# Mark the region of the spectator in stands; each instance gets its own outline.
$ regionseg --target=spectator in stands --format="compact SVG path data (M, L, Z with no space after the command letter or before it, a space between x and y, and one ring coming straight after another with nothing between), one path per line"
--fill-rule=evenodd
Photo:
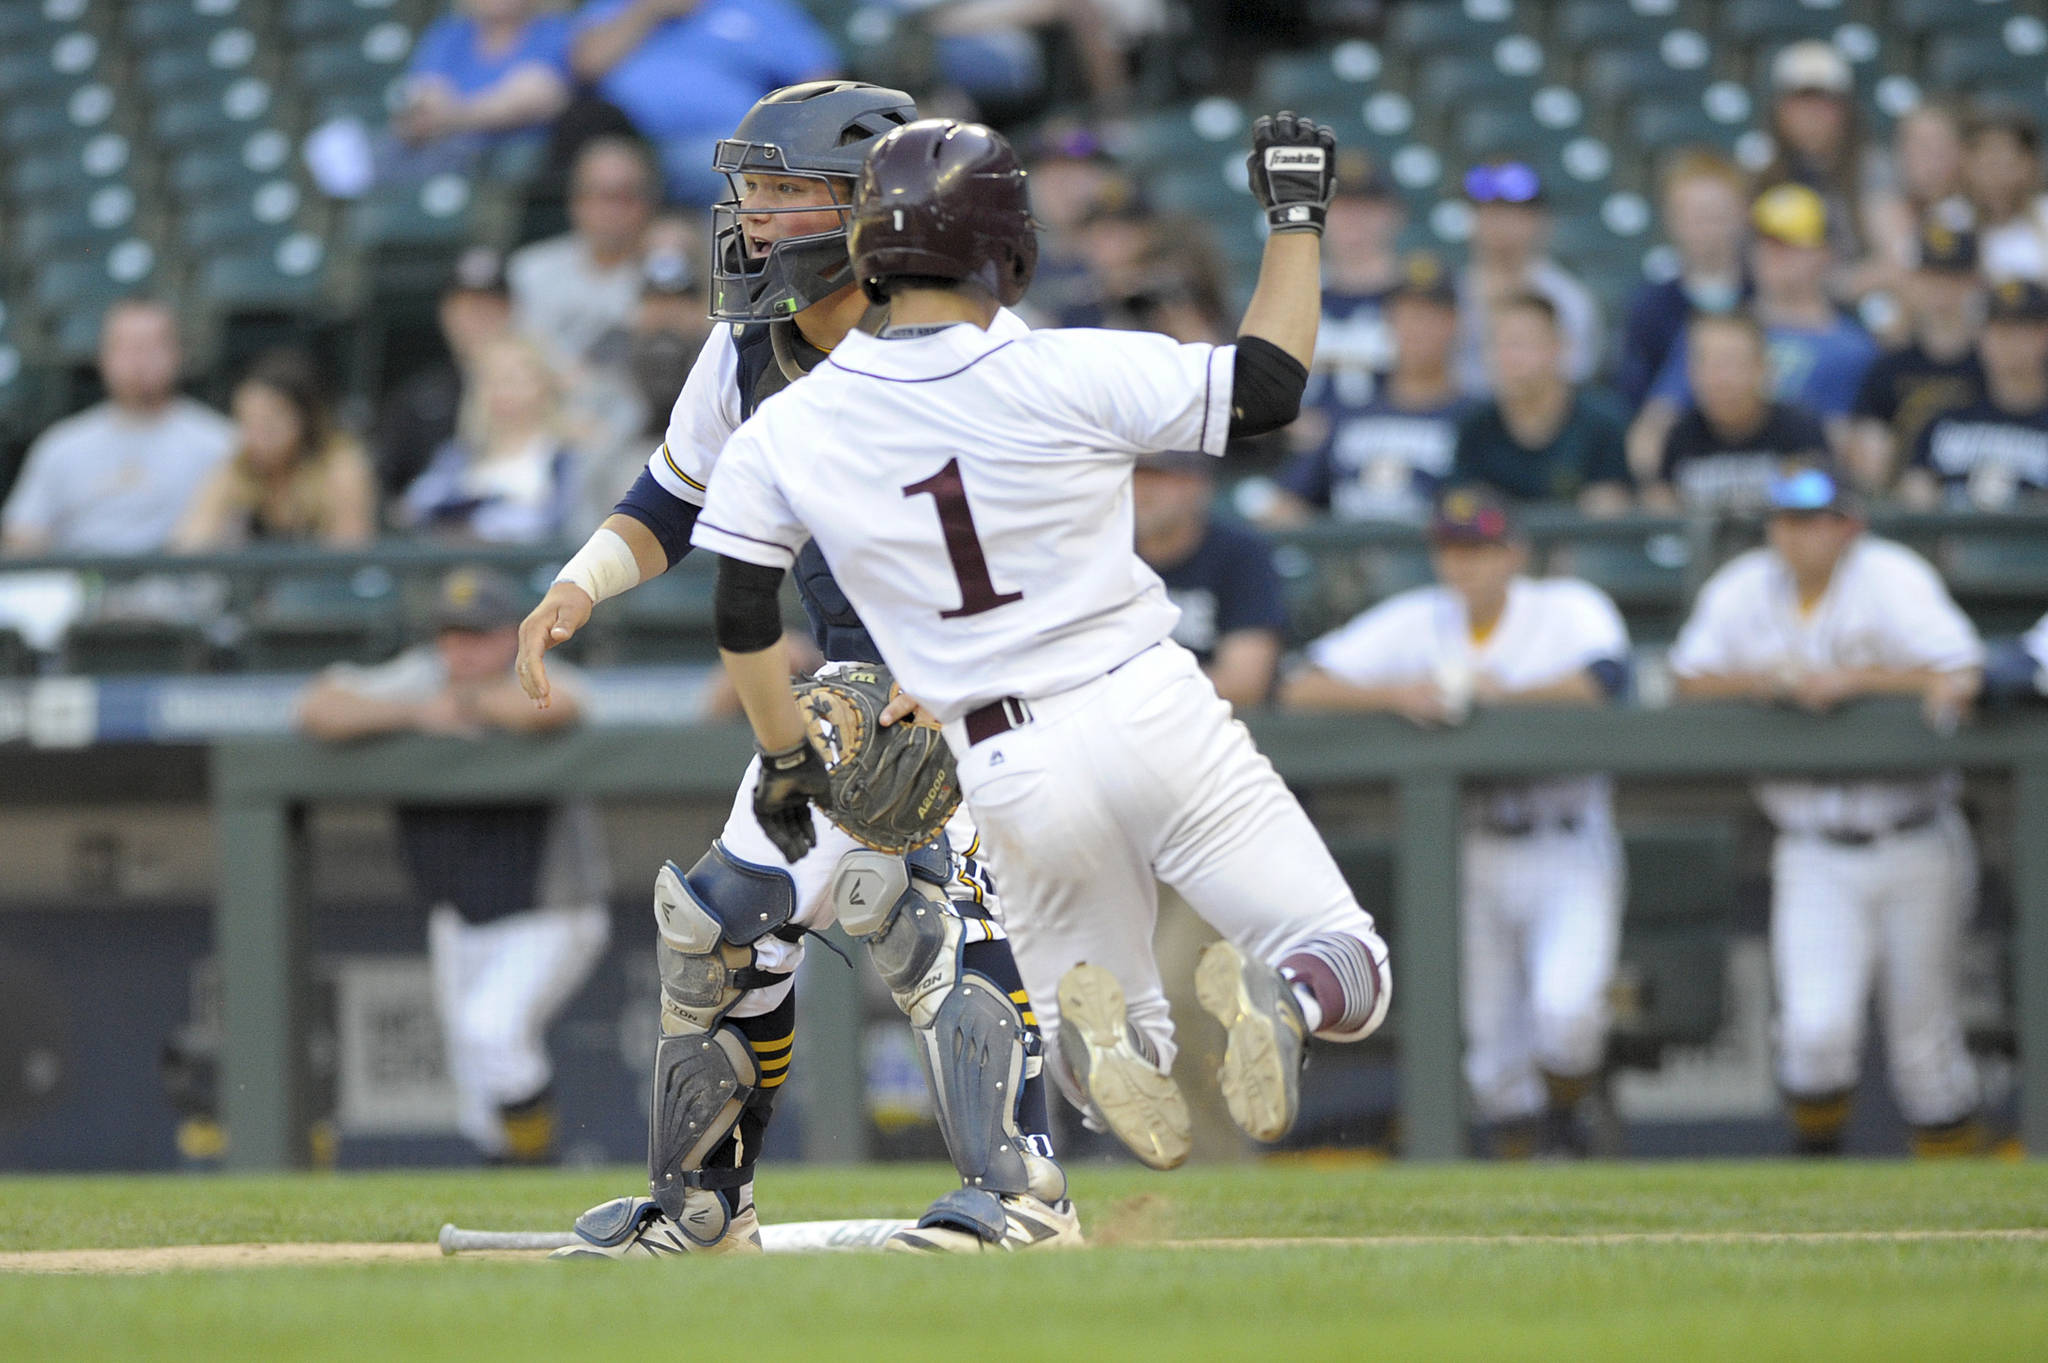
M1691 512L1759 512L1768 504L1769 489L1790 461L1826 459L1826 438L1818 420L1804 408L1771 400L1768 344L1760 326L1744 312L1696 316L1686 334L1690 384L1696 405L1671 428L1657 468L1638 471L1646 505L1663 511L1680 507Z
M391 127L400 142L415 149L437 144L450 151L475 152L524 134L538 140L541 130L567 106L570 96L569 19L559 13L542 13L539 0L458 0L458 12L441 17L429 26L416 44Z
M1389 370L1396 349L1386 316L1387 299L1403 277L1396 246L1406 221L1405 209L1391 182L1371 156L1355 149L1339 149L1335 193L1330 206L1324 237L1322 312L1317 336L1312 391L1326 385L1346 386L1341 400L1354 407L1371 400L1374 377Z
M1987 651L1982 690L1983 699L1990 704L2027 702L2038 705L2048 701L2048 616L2043 616L2024 637L1992 643Z
M1607 1032L1607 998L1620 936L1622 859L1607 776L1578 774L1489 783L1465 796L1460 908L1467 1075L1499 1155L1584 1155L1588 1142L1577 1111L1598 1078ZM1397 594L1308 647L1309 666L1287 677L1281 699L1291 710L1393 713L1428 728L1461 723L1474 706L1608 706L1627 689L1629 642L1621 616L1607 596L1582 580L1526 577L1527 553L1505 506L1476 489L1454 488L1443 496L1431 525L1431 555L1438 583Z
M1858 273L1870 248L1863 215L1879 194L1893 192L1895 182L1890 164L1880 148L1864 141L1855 102L1853 74L1846 58L1829 42L1815 39L1792 43L1779 51L1771 63L1770 129L1775 156L1758 177L1759 189L1785 184L1803 185L1819 194L1826 208L1827 245L1842 274L1834 283L1842 297L1859 296Z
M1591 380L1602 354L1599 308L1585 285L1544 253L1550 224L1540 175L1526 163L1510 161L1478 165L1466 174L1462 188L1473 209L1469 263L1458 281L1462 334L1457 370L1466 393L1481 397L1489 392L1488 340L1495 309L1510 296L1533 293L1548 300L1560 324L1566 377L1575 384Z
M1865 490L1874 494L1888 491L1897 475L1900 456L1912 452L1929 421L1945 411L1971 406L1983 397L1983 375L1976 349L1984 299L1974 235L1931 220L1919 235L1916 267L1905 276L1902 291L1911 325L1909 342L1878 357L1866 372L1853 408L1848 469Z
M1516 500L1573 502L1589 514L1611 514L1629 507L1631 484L1620 421L1567 379L1564 340L1555 304L1541 294L1523 293L1495 303L1488 347L1494 398L1466 416L1457 432L1451 482L1483 485Z
M1927 772L1905 778L1778 778L1758 784L1756 798L1777 832L1772 858L1771 946L1777 1008L1778 1077L1801 1155L1839 1155L1864 1052L1864 1021L1875 987L1885 1023L1892 1084L1920 1154L1962 1154L1981 1148L1980 1083L1958 1015L1960 945L1976 866L1954 772ZM1978 688L1984 654L1976 632L1929 564L1902 546L1869 535L1849 488L1825 469L1808 466L1774 483L1766 546L1736 557L1709 577L1669 656L1680 695L1688 699L1794 706L1818 715L1862 697L1914 697L1935 729L1950 727Z
M423 472L433 455L454 437L464 400L468 374L485 345L512 332L512 313L501 255L489 247L473 247L459 256L438 305L438 323L448 350L448 359L413 373L386 399L378 418L374 443L379 483L386 497L397 497Z
M657 172L643 145L626 137L599 137L584 144L573 163L569 198L570 232L520 248L507 260L506 271L517 328L550 350L564 368L587 361L602 339L627 330L638 305L642 285L644 242L658 202Z
M1005 65L1012 69L1007 79L966 84L975 95L1019 93L1019 62L1000 63L997 55L1030 31L1061 34L1080 60L1093 112L1099 117L1117 117L1129 112L1130 54L1142 40L1166 27L1169 15L1166 0L886 0L893 9L929 14L928 24L940 43L940 57L951 71L995 77ZM981 40L981 51L965 46L970 40Z
M98 364L107 399L50 427L33 443L0 518L0 552L18 557L48 553L149 554L165 547L196 490L230 454L235 439L233 425L218 413L178 394L180 352L175 317L164 304L138 299L115 303L102 322Z
M2048 284L2048 197L2042 194L2040 130L2032 116L2019 109L1992 107L1977 111L1966 124L1964 175L1980 249L1982 272L1992 283L2017 277Z
M1149 265L1159 246L1159 223L1133 185L1118 179L1105 185L1102 195L1089 207L1072 238L1083 271L1054 296L1054 325L1097 327L1114 325L1123 301L1143 294Z
M818 23L795 0L590 0L575 16L571 63L577 78L619 109L655 147L670 200L707 207L726 192L725 178L711 170L715 143L728 135L757 100L772 89L832 75L839 57Z
M1878 348L1866 333L1837 310L1825 289L1829 264L1826 209L1819 195L1804 185L1783 184L1763 192L1752 207L1751 218L1756 238L1750 253L1756 293L1752 308L1770 343L1774 397L1809 409L1822 419L1832 452L1840 455L1847 448L1853 402ZM1630 467L1640 469L1657 465L1666 435L1692 401L1684 342L1673 351L1629 433Z
M1715 152L1690 152L1676 159L1662 174L1662 229L1676 251L1680 268L1672 279L1641 284L1629 301L1615 384L1632 412L1640 407L1694 313L1723 314L1739 308L1751 293L1743 258L1748 194L1745 176L1733 162Z
M544 542L562 535L574 506L578 476L577 461L562 437L562 401L558 378L539 348L522 338L508 335L486 343L476 359L474 392L467 397L458 434L436 454L426 469L407 490L396 511L399 524L422 531L496 542Z
M1072 123L1056 123L1042 134L1027 171L1033 217L1039 222L1039 263L1023 308L1030 315L1052 319L1072 315L1096 302L1096 286L1081 238L1087 222L1101 204L1135 199L1135 190L1092 130Z
M1313 511L1329 512L1343 520L1422 520L1451 472L1459 425L1474 404L1458 388L1450 366L1457 334L1457 294L1446 266L1434 255L1418 253L1408 257L1384 304L1393 343L1392 369L1372 377L1366 401L1356 402L1342 374L1321 387L1304 415L1325 433L1319 443L1296 454L1277 479L1277 492L1259 518L1271 526L1306 522Z
M610 939L608 859L593 806L574 802L407 806L395 811L400 848L427 913L428 954L461 1132L492 1164L540 1164L553 1157L556 1122L545 1031L590 975ZM400 733L472 738L489 733L532 734L560 731L583 720L584 702L573 668L548 709L536 709L511 674L523 604L513 583L496 573L464 568L449 574L437 592L434 640L375 667L338 666L321 675L299 700L299 724L324 742L344 742Z
M1263 705L1271 693L1286 623L1279 578L1272 562L1272 548L1255 532L1215 520L1211 515L1214 487L1211 456L1192 452L1151 455L1138 462L1133 482L1136 546L1139 556L1159 574L1180 614L1172 637L1195 654L1222 697L1241 709Z
M231 550L255 541L309 541L332 547L360 546L375 536L378 499L371 465L358 442L336 426L312 359L302 351L273 351L255 361L232 394L231 409L237 432L235 452L207 478L173 537L172 548L183 551Z
M1970 209L1963 191L1963 123L1956 109L1939 101L1920 103L1899 118L1893 133L1889 190L1881 184L1866 194L1865 223L1871 239L1870 274L1860 282L1868 288L1898 289L1906 286L1907 275L1920 263L1918 253L1923 225L1936 224L1955 231L1969 221Z
M2031 281L2014 279L1995 285L1978 347L1985 391L1979 402L1935 416L1920 433L1899 489L1906 502L1923 507L1945 502L1953 507L1998 510L2048 497L2048 290Z

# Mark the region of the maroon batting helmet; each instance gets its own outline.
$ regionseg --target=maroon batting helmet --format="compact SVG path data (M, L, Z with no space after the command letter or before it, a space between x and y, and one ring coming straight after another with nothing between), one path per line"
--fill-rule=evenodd
M886 301L888 280L906 277L978 283L1007 307L1021 298L1035 271L1038 248L1026 190L1026 175L1006 138L986 126L949 119L924 119L890 131L869 152L855 187L849 241L855 276L872 301Z

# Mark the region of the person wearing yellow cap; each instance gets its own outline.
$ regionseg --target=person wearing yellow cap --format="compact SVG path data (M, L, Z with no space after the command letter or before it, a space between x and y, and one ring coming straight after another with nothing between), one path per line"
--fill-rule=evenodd
M1764 191L1752 204L1750 264L1755 286L1752 310L1769 343L1773 398L1808 408L1820 416L1833 452L1839 457L1847 446L1853 408L1861 382L1879 350L1868 334L1838 311L1825 289L1830 260L1826 206L1819 194L1803 185L1781 184ZM1670 430L1694 402L1688 375L1688 346L1683 339L1673 350L1629 433L1629 462L1640 479L1654 475Z

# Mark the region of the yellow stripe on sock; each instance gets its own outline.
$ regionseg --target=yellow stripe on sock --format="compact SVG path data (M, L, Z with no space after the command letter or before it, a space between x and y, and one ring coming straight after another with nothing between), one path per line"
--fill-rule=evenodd
M762 1089L770 1089L778 1087L786 1080L787 1076L786 1072L763 1080L758 1087Z
M794 1030L780 1039L772 1041L750 1041L751 1047L758 1052L769 1052L790 1047L793 1043Z
M777 1059L758 1061L758 1069L764 1074L774 1071L783 1070L787 1068L793 1058L793 1054L785 1055Z
M1021 1015L1021 1019L1026 1025L1033 1026L1038 1026L1038 1020L1034 1012L1028 1011L1024 1011Z
M1008 996L1012 1001L1021 1005L1028 1003L1028 995L1027 991L1021 989L1017 991L1011 991Z

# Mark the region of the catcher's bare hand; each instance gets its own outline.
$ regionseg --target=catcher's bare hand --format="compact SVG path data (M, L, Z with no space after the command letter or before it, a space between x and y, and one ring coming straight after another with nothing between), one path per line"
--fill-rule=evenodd
M516 670L522 689L542 709L549 707L551 694L544 661L545 652L571 639L590 619L595 603L586 591L572 583L556 582L520 626Z
M777 753L761 752L762 770L754 791L753 806L758 823L786 860L794 865L816 845L816 832L809 805L832 808L831 782L823 756L807 738L794 747Z
M879 716L879 725L885 727L907 718L915 723L937 725L937 719L923 704L898 689L894 694Z

